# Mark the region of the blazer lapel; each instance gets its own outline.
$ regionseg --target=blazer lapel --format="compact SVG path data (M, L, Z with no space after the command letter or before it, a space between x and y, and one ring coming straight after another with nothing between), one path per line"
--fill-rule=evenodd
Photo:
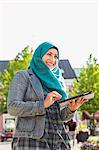
M38 98L39 96L41 100L41 96L44 100L44 95L42 86L39 80L36 75L35 75L31 69L30 69L28 70L27 70L29 74L29 79L33 88L34 89L36 94L37 94Z

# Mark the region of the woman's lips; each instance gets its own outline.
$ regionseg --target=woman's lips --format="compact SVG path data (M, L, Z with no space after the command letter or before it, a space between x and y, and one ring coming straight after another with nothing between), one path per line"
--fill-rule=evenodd
M45 63L49 66L53 66L54 64L49 62Z

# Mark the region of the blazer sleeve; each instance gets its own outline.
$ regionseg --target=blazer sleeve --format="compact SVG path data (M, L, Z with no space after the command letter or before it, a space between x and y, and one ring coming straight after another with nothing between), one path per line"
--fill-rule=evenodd
M10 87L8 94L7 106L8 112L10 115L24 117L29 116L44 115L45 113L44 103L42 99L42 101L34 101L36 100L30 101L25 101L24 98L25 93L27 89L28 83L29 82L25 74L21 71L17 72L12 81Z
M73 112L67 107L65 106L60 112L60 116L62 121L66 121L69 120L74 117L75 111Z

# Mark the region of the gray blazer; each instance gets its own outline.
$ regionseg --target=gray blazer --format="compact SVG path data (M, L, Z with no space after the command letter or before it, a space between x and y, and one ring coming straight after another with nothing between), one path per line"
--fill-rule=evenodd
M38 139L42 136L44 132L45 122L45 114L46 116L44 105L44 95L42 86L39 80L35 74L33 73L31 69L27 70L24 70L17 72L13 79L11 83L10 89L8 95L8 99L7 103L8 113L11 115L16 117L16 127L14 136L19 137L28 137L36 139ZM67 120L73 117L74 113L73 113L67 108L63 108L60 113L61 117L61 120Z

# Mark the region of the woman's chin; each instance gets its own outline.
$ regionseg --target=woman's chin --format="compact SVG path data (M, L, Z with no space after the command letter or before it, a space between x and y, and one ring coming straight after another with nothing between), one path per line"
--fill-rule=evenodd
M52 70L56 67L52 67L48 66L50 70Z

